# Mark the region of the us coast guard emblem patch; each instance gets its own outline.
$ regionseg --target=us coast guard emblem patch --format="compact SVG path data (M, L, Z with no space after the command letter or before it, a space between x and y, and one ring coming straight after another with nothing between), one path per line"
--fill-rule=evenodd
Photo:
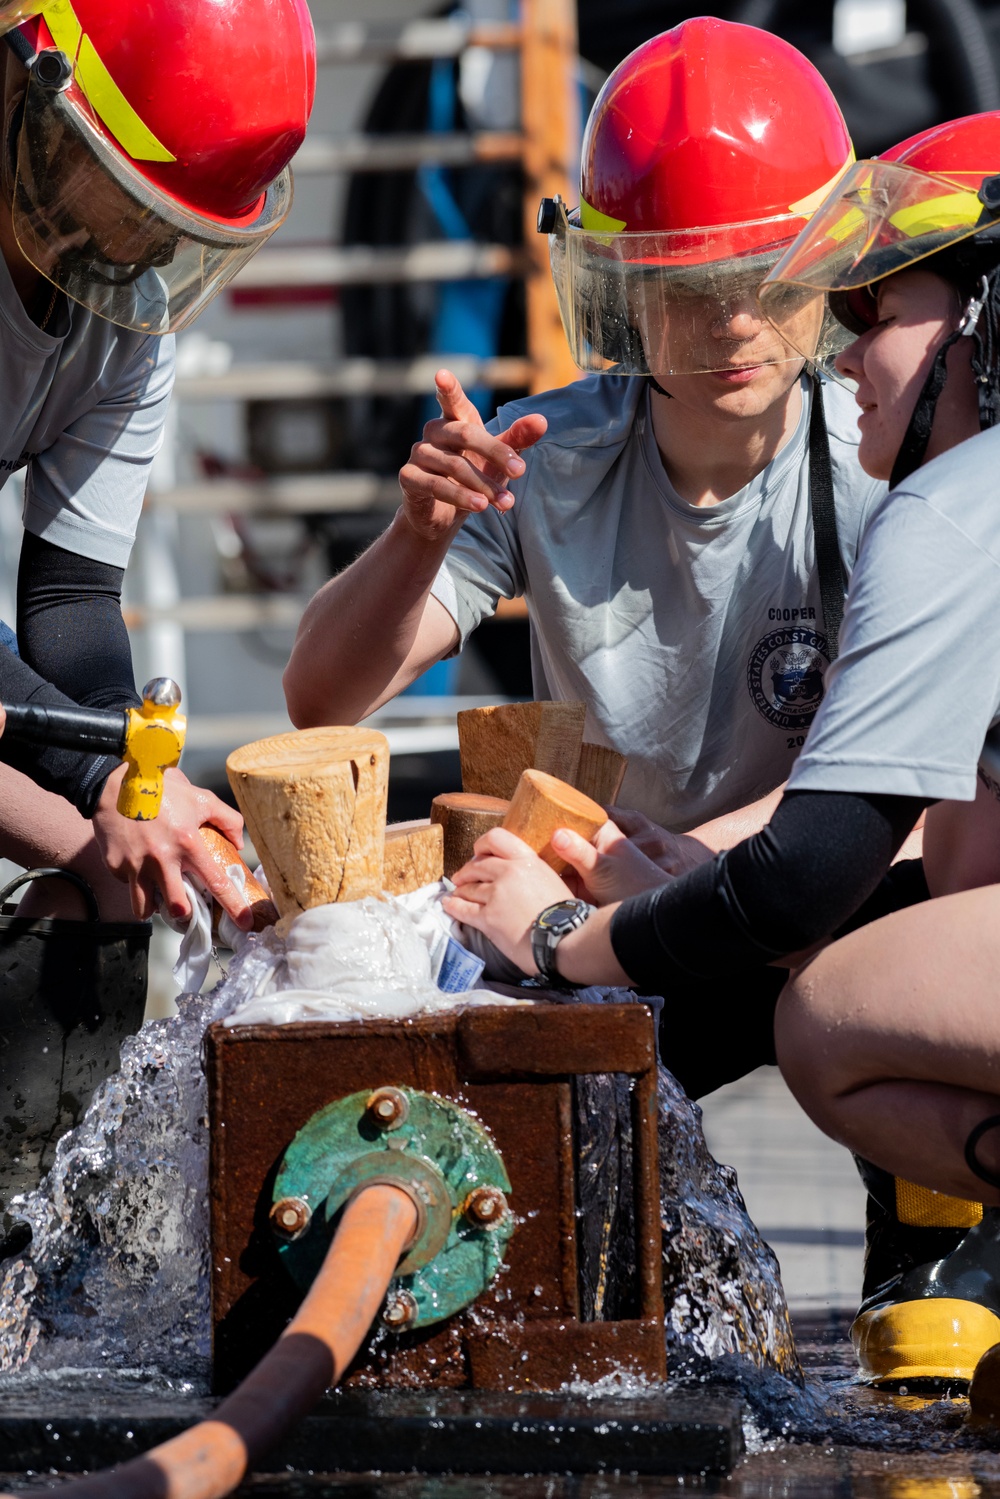
M760 641L749 658L747 675L749 692L756 708L769 722L782 729L804 729L810 724L823 697L825 671L829 663L827 637L807 629L792 627L771 632Z

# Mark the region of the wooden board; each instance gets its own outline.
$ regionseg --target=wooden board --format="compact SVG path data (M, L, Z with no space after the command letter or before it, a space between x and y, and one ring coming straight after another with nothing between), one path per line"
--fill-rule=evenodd
M584 742L581 747L579 767L573 784L585 795L604 806L615 806L628 766L628 758L610 747Z
M535 702L498 705L458 712L457 717L463 791L510 800L525 769L535 768L574 785L579 765L586 708L584 702Z
M398 895L421 888L442 879L444 842L443 829L439 824L422 819L393 825L386 827L384 853L383 888L387 894Z

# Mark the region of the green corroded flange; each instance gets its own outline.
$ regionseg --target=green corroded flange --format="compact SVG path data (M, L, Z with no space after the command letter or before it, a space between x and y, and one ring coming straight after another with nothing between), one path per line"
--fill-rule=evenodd
M428 1093L397 1088L409 1107L405 1120L390 1129L379 1128L367 1110L374 1089L366 1089L330 1104L313 1115L286 1150L273 1189L273 1203L292 1198L307 1204L311 1214L307 1230L279 1247L279 1255L298 1286L306 1291L318 1272L331 1241L338 1213L350 1196L366 1182L397 1181L408 1187L422 1216L416 1239L401 1262L389 1292L408 1291L417 1309L407 1323L407 1330L440 1322L474 1301L490 1283L503 1260L515 1223L508 1210L489 1228L476 1225L462 1210L470 1191L485 1186L511 1191L502 1158L483 1125L460 1106Z

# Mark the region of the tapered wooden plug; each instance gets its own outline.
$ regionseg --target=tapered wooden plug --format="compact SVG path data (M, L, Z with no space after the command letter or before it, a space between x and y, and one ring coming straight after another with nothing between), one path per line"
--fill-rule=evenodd
M385 834L383 888L387 894L400 895L440 880L443 874L443 830L441 826L422 819L387 826Z
M200 834L215 865L224 873L234 865L243 869L244 893L253 915L253 932L259 932L278 921L279 913L267 892L254 876L236 848L219 830L206 825L201 827ZM213 901L212 918L212 934L218 936L218 925L222 912L218 901Z
M528 769L523 773L502 826L522 839L557 873L561 873L568 865L551 847L551 835L559 828L569 828L589 841L608 818L602 807L572 786L540 771Z
M628 758L610 747L584 742L581 747L579 767L573 784L585 795L605 806L615 805L628 767Z
M350 727L322 727L278 735L237 749L226 760L229 780L268 879L272 896L283 918L320 905L381 895L389 763L389 744L380 732Z
M443 867L445 876L449 878L473 857L475 841L491 828L501 824L510 804L504 799L464 792L442 793L433 799L430 816L432 822L441 826L443 834Z
M491 706L459 712L457 718L463 791L510 799L525 768L536 768L575 785L579 763L586 710L584 702L531 702Z

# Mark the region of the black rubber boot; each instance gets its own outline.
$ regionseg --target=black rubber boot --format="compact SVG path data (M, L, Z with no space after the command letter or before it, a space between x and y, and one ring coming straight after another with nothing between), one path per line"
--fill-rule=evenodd
M97 1086L117 1068L121 1042L140 1028L145 1007L151 925L147 923L107 923L99 920L97 904L86 882L71 872L52 869L29 871L0 890L0 904L28 880L55 875L69 880L85 894L89 920L39 919L12 915L10 907L0 906L0 1260L22 1251L30 1239L30 1229L6 1210L11 1197L34 1188L51 1165L57 1140L79 1121Z
M873 1383L891 1385L921 1381L952 1384L970 1380L979 1358L1000 1339L1000 1211L917 1187L896 1179L858 1158L859 1170L870 1192L863 1300L851 1332L863 1377Z

